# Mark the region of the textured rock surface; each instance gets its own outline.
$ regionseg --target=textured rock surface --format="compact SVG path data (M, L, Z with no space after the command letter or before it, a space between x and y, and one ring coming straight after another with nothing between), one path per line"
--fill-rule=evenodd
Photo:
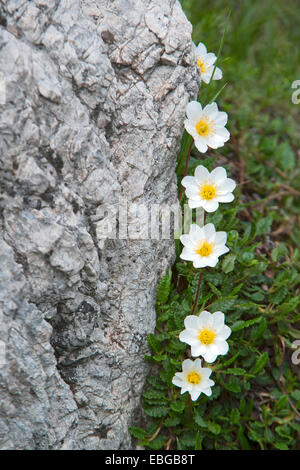
M145 338L155 327L155 292L158 280L173 260L174 250L172 240L129 239L101 240L104 204L118 204L120 197L139 203L176 204L176 179L174 171L186 104L197 95L198 81L190 26L176 0L1 0L0 5L0 67L2 84L0 110L0 351L0 449L115 449L132 447L128 428L139 416L139 403L146 372L143 357L147 349Z

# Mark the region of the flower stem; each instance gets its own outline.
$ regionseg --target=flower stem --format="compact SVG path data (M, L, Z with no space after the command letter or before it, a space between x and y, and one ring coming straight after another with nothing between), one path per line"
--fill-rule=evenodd
M190 157L191 150L194 142L194 140L193 138L189 146L187 153L185 166L183 178L184 177L187 175L188 168L188 165ZM179 197L179 202L181 202L183 191L183 187L181 184L181 187Z

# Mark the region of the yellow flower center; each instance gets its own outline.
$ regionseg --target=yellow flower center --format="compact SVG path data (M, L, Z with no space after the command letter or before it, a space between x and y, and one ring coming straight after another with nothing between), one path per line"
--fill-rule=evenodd
M206 73L208 70L208 68L204 61L198 56L197 59L197 65L200 69L201 73Z
M196 130L199 135L199 136L203 137L214 134L215 129L215 125L213 121L211 121L208 117L204 116L196 123Z
M216 197L217 192L216 187L215 185L209 182L204 182L200 187L199 193L203 200L210 200Z
M211 330L207 328L205 328L201 330L198 335L198 338L200 342L206 345L208 345L212 344L216 336L216 334L215 330Z
M196 385L200 383L201 378L200 374L197 374L199 373L192 371L194 372L190 372L187 376L187 379L189 383Z
M196 253L203 257L209 256L212 253L214 244L209 242L205 240L201 240L198 244L198 245L195 251L196 251Z

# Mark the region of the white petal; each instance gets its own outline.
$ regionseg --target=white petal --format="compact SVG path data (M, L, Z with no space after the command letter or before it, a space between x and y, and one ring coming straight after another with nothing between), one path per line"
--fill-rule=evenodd
M198 269L198 268L202 268L207 267L207 265L205 259L206 258L202 258L198 255L193 262L193 266Z
M215 236L216 232L215 227L213 223L209 223L204 226L204 232L205 238L211 239L211 238Z
M205 361L209 363L213 363L216 359L218 354L213 351L209 350L207 350L203 356Z
M194 361L191 360L191 359L187 359L183 361L182 365L182 369L184 373L188 373L190 370L194 368Z
M227 112L219 111L217 116L215 118L215 123L217 127L217 128L222 127L223 127L227 124L228 118Z
M203 207L203 199L202 201L200 197L196 200L197 199L190 199L188 200L188 204L191 209L196 208Z
M224 245L226 243L227 239L227 233L224 231L218 231L220 232L216 232L215 237L215 244L218 245Z
M225 245L219 245L216 247L215 248L214 252L215 256L219 256L218 257L224 254L229 252L230 251L228 247Z
M211 74L212 73L207 72L205 73L201 73L201 80L205 81L203 82L207 84L208 84L210 80Z
M192 186L188 186L190 187L187 187L185 192L188 198L197 199L199 199L199 187Z
M185 176L181 181L182 186L184 186L185 188L192 187L190 188L195 187L197 190L198 186L196 179L192 176Z
M204 109L203 110L203 114L204 114L210 118L211 120L215 120L216 116L217 117L219 110L218 112L218 107L216 103L215 102L207 105L206 105Z
M203 207L205 210L205 211L210 213L216 211L218 208L219 207L218 200L214 199L210 200L204 200L203 203Z
M199 343L199 339L197 345L196 343L191 345L191 355L194 357L202 356L206 349L205 346Z
M209 178L210 174L208 170L202 165L198 165L196 169L194 175L196 180L198 184L202 184L203 182Z
M191 224L190 229L189 235L192 241L197 242L202 239L204 238L204 229L196 224Z
M201 393L201 390L198 388L193 388L193 390L191 392L191 397L192 401L196 401Z
M231 329L226 325L223 325L221 329L220 329L218 333L219 333L220 337L224 339L225 340L229 337L231 333Z
M227 174L225 168L221 167L218 167L211 171L211 176L210 176L213 183L217 184L218 186L225 182L227 178Z
M210 147L214 149L215 149L219 148L223 146L225 141L219 134L213 134L215 135L207 136L206 139L206 144Z
M199 121L202 115L203 111L202 112L202 107L200 103L196 101L193 101L189 102L186 108L186 112L187 118L193 122L195 122Z
M230 132L224 127L219 127L217 126L216 130L216 134L224 143L228 141L230 138Z
M204 153L208 150L208 148L207 144L206 144L204 139L198 135L199 136L195 136L194 134L194 141L195 145L199 152Z
M212 391L210 387L207 387L202 389L202 393L210 397L212 395Z
M176 373L172 380L172 382L175 386L182 387L183 383L183 381L181 377L178 375L182 373Z
M222 75L222 70L220 68L216 67L213 77L213 80L218 80L222 79L223 73Z
M217 265L218 261L218 257L213 255L213 254L209 256L208 256L205 258L206 264L208 267L215 267Z
M195 333L196 330L188 329L184 330L179 334L179 340L182 342L189 344L189 345L196 344L198 340L197 339L197 332Z
M220 333L224 325L225 317L224 313L220 311L219 311L212 313L213 317L213 326L220 335Z
M228 353L229 347L228 343L224 340L220 339L216 339L216 344L218 348L218 350L220 355L224 355Z
M222 193L220 194L231 192L235 189L236 185L236 183L233 179L227 178L227 179L219 184L218 191Z
M233 201L234 199L234 195L232 193L228 193L223 195L218 195L217 198L218 201L221 202L226 203L226 202L228 203Z
M204 367L204 369L203 367L201 371L201 375L203 379L204 381L205 379L205 387L209 381L210 383L209 378L212 372L212 369L210 368Z
M196 52L195 50L197 56L205 56L207 54L207 50L205 45L201 42L200 42L196 48Z
M192 121L186 119L184 122L184 125L186 130L194 139L197 138L198 134L196 130L195 126L192 122Z
M210 66L214 64L217 59L217 57L213 52L212 54L211 52L207 54L205 58L205 63L209 65Z
M194 244L191 239L189 235L187 234L185 234L180 236L180 240L182 244L191 250L193 250L194 246Z
M198 326L199 322L199 317L195 315L189 315L185 318L184 323L184 324L187 329L196 329L196 330L200 327Z
M204 311L201 312L198 318L199 318L199 327L212 326L213 320L212 314L209 312L204 310Z
M202 363L201 359L197 358L194 362L194 366L196 371L197 371L201 374L202 369L201 365Z
M196 253L185 247L184 247L180 255L180 258L186 261L194 261L196 260L198 255Z

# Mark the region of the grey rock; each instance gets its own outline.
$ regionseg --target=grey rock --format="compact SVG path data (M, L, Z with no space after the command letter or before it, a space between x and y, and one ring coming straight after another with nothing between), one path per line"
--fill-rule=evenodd
M155 328L155 303L157 282L174 260L174 245L171 239L150 239L143 223L137 228L137 217L143 217L142 204L147 208L151 204L177 205L176 158L182 133L186 103L196 97L199 84L190 26L177 0L1 0L0 5L0 94L0 419L0 449L127 449L133 446L127 427L137 423L141 416L141 396L147 371L143 355L148 351L146 337ZM107 233L104 225L117 219L120 197L139 206L128 211L128 225L134 237L115 237Z

